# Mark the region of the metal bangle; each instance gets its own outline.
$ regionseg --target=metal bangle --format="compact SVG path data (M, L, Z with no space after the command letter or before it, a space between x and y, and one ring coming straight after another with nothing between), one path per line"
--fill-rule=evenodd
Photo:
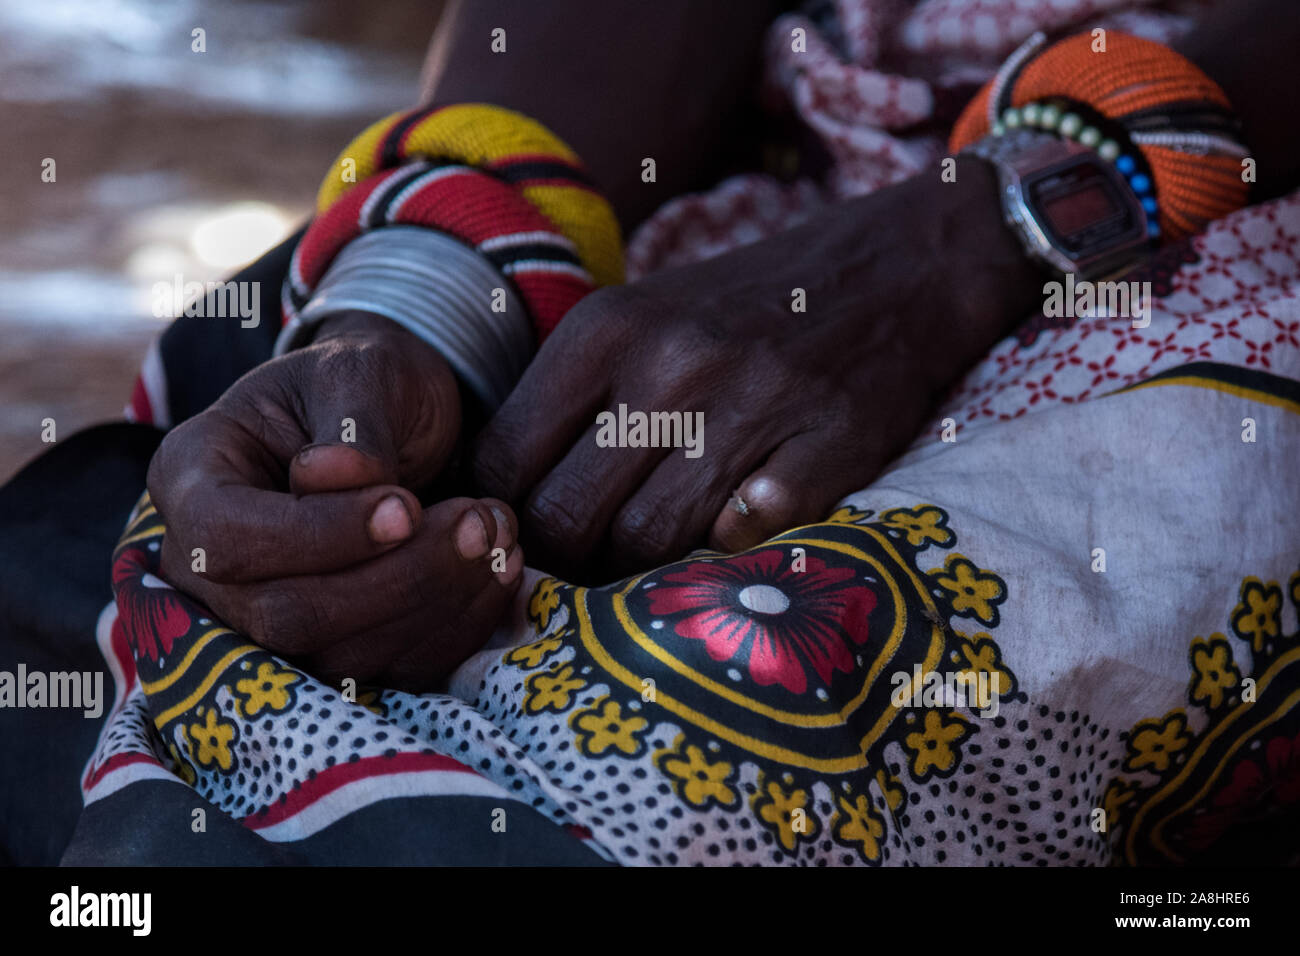
M435 230L413 226L389 226L371 230L346 245L327 269L307 304L286 325L275 342L274 355L280 355L308 341L312 328L328 316L348 309L380 314L398 323L437 349L489 410L498 409L522 374L533 352L533 335L526 310L508 282L482 255L454 238Z

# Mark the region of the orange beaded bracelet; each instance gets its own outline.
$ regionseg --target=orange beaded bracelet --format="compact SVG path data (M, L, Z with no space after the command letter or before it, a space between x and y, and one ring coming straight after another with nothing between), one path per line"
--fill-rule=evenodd
M999 119L1008 109L1019 122L1021 108L1048 101L1079 104L1081 112L1101 116L1127 135L1127 147L1139 153L1153 176L1160 232L1168 240L1199 232L1210 222L1246 205L1249 191L1243 164L1248 152L1242 144L1229 101L1219 86L1192 62L1164 45L1112 30L1106 36L1104 50L1096 50L1091 34L1074 35L1036 53L1030 45L1019 50L963 111L951 135L950 150L955 153L998 130ZM1095 147L1086 134L1079 141Z

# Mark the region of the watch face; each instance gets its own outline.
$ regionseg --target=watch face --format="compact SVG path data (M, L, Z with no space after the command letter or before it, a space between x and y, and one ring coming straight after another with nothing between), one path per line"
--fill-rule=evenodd
M1118 207L1109 193L1100 184L1085 185L1076 191L1057 196L1043 202L1043 213L1048 224L1057 236L1073 236L1123 213L1122 208Z
M1050 243L1073 258L1084 258L1102 251L1116 242L1144 229L1136 202L1128 201L1104 164L1090 157L1079 157L1027 177L1024 182L1024 199L1034 216L1047 233Z

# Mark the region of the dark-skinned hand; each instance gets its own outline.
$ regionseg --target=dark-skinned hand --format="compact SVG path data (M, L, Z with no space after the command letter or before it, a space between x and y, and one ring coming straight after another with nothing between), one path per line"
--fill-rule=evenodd
M839 498L866 485L913 437L938 396L1021 315L1036 288L1033 273L1000 220L992 171L979 160L961 159L957 182L943 182L937 171L833 208L800 228L714 258L590 295L565 317L478 441L474 470L483 489L517 506L532 558L550 571L597 578L652 567L705 543L727 552L748 548L785 529L823 518ZM631 411L704 412L704 454L688 459L681 448L597 447L597 415L621 404ZM793 311L797 290L804 290L806 312ZM732 497L737 491L749 514L743 514Z
M519 584L523 563L511 509L501 501L452 498L424 508L412 490L422 488L443 468L459 439L462 409L454 375L438 352L394 323L377 316L351 314L328 318L313 344L261 365L234 384L213 406L169 432L150 466L147 486L168 528L161 558L164 578L204 602L218 617L274 652L296 659L322 678L421 690L439 680L487 639ZM201 548L204 568L196 573L194 549ZM344 433L350 418L355 435Z

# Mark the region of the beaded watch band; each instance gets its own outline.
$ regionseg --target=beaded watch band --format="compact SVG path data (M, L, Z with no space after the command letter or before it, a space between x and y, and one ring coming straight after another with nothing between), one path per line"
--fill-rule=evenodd
M955 153L985 137L1022 125L1048 131L1097 151L1126 177L1155 227L1151 236L1171 241L1200 231L1206 224L1245 205L1249 194L1240 163L1247 152L1240 139L1239 126L1225 93L1191 61L1161 44L1113 30L1107 33L1105 52L1094 50L1091 34L1078 34L1046 47L1042 35L1036 35L1020 47L964 111L954 128L949 147Z

